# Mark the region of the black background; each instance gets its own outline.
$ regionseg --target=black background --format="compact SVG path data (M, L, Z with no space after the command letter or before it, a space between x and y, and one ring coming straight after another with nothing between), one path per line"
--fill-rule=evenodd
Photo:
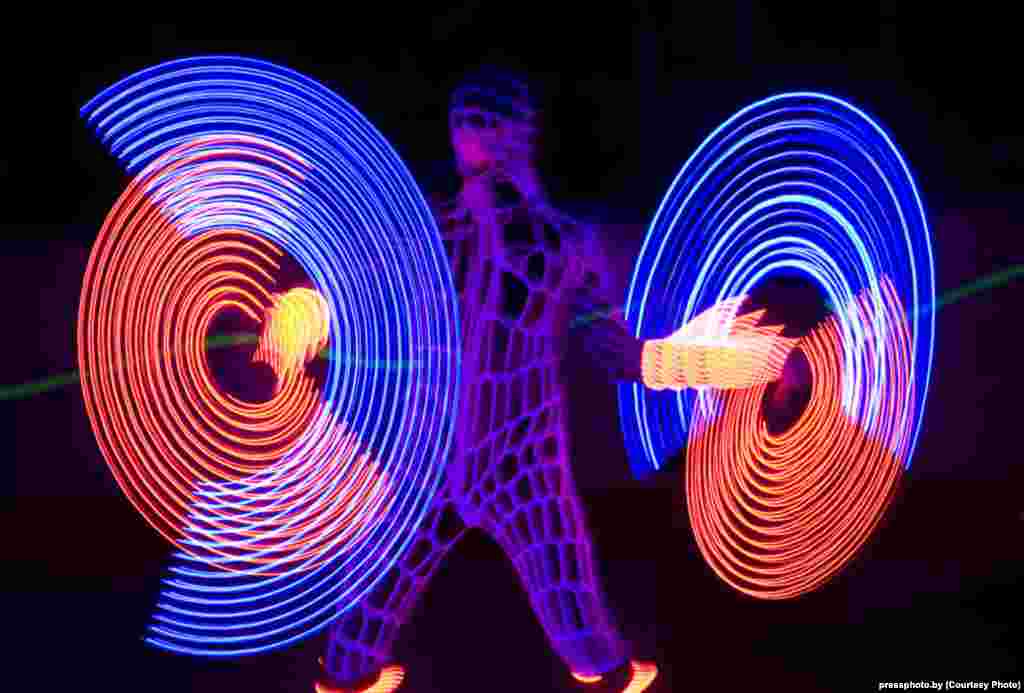
M646 223L682 161L716 125L748 102L789 88L824 90L856 102L887 125L915 171L932 224L939 293L1024 261L1024 132L1020 124L1020 43L1009 18L960 4L926 13L818 3L815 9L767 9L750 3L715 3L703 9L602 9L595 2L585 15L551 16L509 4L442 9L330 7L321 18L254 22L255 4L245 17L129 27L95 16L58 30L27 26L34 52L10 66L60 97L63 78L71 81L71 99L23 110L7 151L36 146L22 161L9 154L0 170L7 192L2 289L9 305L0 382L13 385L75 368L74 325L85 262L106 212L123 188L125 177L77 116L85 101L121 77L166 59L206 53L236 53L278 61L324 82L352 102L390 139L428 192L453 184L445 120L449 89L464 71L487 61L525 70L543 91L551 137L544 167L554 197L568 207L603 215L620 255L624 283ZM689 530L678 469L639 483L628 475L612 390L580 356L570 371L576 441L575 470L589 513L608 591L624 630L639 655L656 659L664 670L657 690L877 690L878 681L1021 678L1021 609L1016 605L1024 572L1024 504L1021 499L1018 331L1020 280L941 309L932 386L915 463L883 526L849 569L819 592L785 603L756 602L731 591L704 565ZM27 400L3 403L5 420L13 422L14 493L7 511L8 619L15 646L7 669L15 690L32 681L38 690L309 691L322 636L272 655L232 661L195 660L150 650L140 643L166 563L167 548L121 496L95 444L77 385ZM569 677L545 641L507 560L485 537L470 536L443 567L397 647L410 691L571 690ZM18 133L52 119L51 131L36 139ZM70 153L62 144L71 127Z

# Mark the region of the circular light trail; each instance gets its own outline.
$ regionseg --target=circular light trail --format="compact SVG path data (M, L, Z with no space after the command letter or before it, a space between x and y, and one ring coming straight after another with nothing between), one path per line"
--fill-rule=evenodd
M835 574L865 541L888 503L897 470L909 467L921 423L933 355L935 282L930 234L921 200L906 162L885 130L859 108L828 95L802 92L777 95L744 108L716 129L681 168L651 223L630 284L625 312L636 336L659 347L650 350L645 377L658 385L626 384L619 387L620 416L634 474L642 476L659 469L665 460L687 447L686 477L689 511L702 553L719 575L736 588L764 599L791 597L816 587ZM750 363L737 375L710 374L708 350L695 350L692 339L727 344L746 317L737 310L725 319L706 320L698 335L685 334L697 317L749 295L762 281L781 275L810 280L836 310L829 320L796 343L813 367L812 403L786 432L772 437L760 412L766 385ZM721 382L736 380L747 390L721 389ZM734 366L736 354L724 354L719 361ZM775 350L765 372L776 371Z
M729 585L752 596L765 599L788 599L819 587L842 568L868 538L892 498L910 442L913 398L905 397L911 374L910 342L905 313L889 281L883 277L883 319L875 320L873 302L865 292L855 303L846 319L865 325L882 325L883 334L870 334L866 340L869 349L884 352L887 366L884 374L868 372L865 377L889 380L874 428L868 431L844 410L842 397L844 356L840 321L833 315L801 340L798 347L811 365L811 400L793 424L777 436L771 433L761 409L767 384L722 393L719 416L700 419L690 433L685 474L688 512L699 547L714 571Z
M108 216L90 257L80 305L78 349L86 406L98 443L121 488L150 524L180 548L147 641L165 649L204 655L244 655L286 645L316 631L371 590L404 551L439 485L451 440L459 364L456 298L440 238L428 206L401 159L366 119L333 92L298 73L262 61L232 57L205 57L166 63L128 77L87 103L82 114L134 177ZM278 387L266 402L249 403L219 389L206 359L206 341L216 318L226 311L241 312L262 333L255 357L274 367ZM276 271L284 253L300 263L313 287L278 292ZM328 342L356 358L330 361L322 386L303 368ZM413 363L416 368L384 370L364 364Z

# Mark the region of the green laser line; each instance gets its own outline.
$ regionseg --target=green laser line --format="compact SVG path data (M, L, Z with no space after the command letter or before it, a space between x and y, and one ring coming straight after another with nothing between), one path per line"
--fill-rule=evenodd
M935 309L954 303L970 295L1008 283L1015 277L1024 275L1024 265L1018 265L992 274L965 285L957 289L949 291L937 300L935 304Z
M935 310L955 303L967 297L999 286L1008 283L1014 278L1024 274L1024 265L1017 265L997 272L949 291L936 299L933 309L926 305L916 309L912 315L916 316L926 314L931 310ZM571 328L579 327L602 318L624 311L624 306L620 309L596 311L578 316L569 324ZM835 308L831 303L826 301L826 307L833 312Z
M1018 265L1013 267L997 272L949 291L937 298L932 306L926 305L920 306L913 312L912 316L924 315L941 308L955 303L969 296L981 293L985 291L1010 282L1014 278L1024 274L1024 265ZM826 301L826 307L830 310L835 310L834 306Z
M37 381L0 388L0 400L9 400L22 399L41 394L72 384L81 382L80 374L78 370L53 376ZM211 350L234 346L257 343L260 335L249 333L234 333L210 336L206 341L207 350ZM341 361L345 363L385 369L398 369L415 367L419 362L386 361L348 357ZM317 358L328 360L335 360L335 355L328 346L317 353Z
M79 382L79 375L77 371L53 376L43 380L0 388L0 400L9 400L26 398L60 388L70 384Z
M947 292L936 300L933 307L922 306L915 310L915 315L921 314L954 304L968 297L1006 284L1024 274L1024 263L989 275ZM80 376L77 370L28 383L0 387L0 400L12 400L28 398L80 382ZM259 335L249 333L235 333L212 336L206 340L207 349L213 349L257 343ZM342 361L351 364L377 368L409 368L417 366L416 362L385 361L361 359L349 356ZM622 309L611 311L597 311L577 317L570 323L570 328L576 328L610 315ZM329 346L318 352L318 358L334 361L335 357ZM828 303L829 310L835 309Z

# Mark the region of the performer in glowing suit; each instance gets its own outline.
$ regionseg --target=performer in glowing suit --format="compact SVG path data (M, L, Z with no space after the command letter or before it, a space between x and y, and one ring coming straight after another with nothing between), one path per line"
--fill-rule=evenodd
M514 565L551 644L578 683L594 690L641 692L649 687L658 673L653 664L633 660L608 610L599 582L593 548L571 471L567 397L560 367L570 319L582 314L605 316L591 323L589 338L592 351L614 380L641 380L655 388L708 384L724 387L744 387L778 378L792 341L778 338L778 329L755 327L757 315L737 319L725 339L704 338L721 320L735 318L739 300L716 307L666 339L640 343L607 309L610 268L593 229L554 209L546 197L536 166L537 108L524 81L495 71L484 71L454 90L448 125L462 186L453 199L437 203L436 214L459 296L463 339L463 368L454 448L445 483L405 557L357 607L340 614L331 628L318 691L394 691L401 683L405 670L390 657L393 641L442 561L467 528L481 528L498 542Z
M463 368L456 438L444 486L404 558L359 606L339 615L330 630L319 691L394 691L405 672L391 660L391 645L442 560L468 527L480 528L492 536L507 553L530 596L534 610L554 648L577 679L607 690L644 691L657 674L654 665L629 660L629 650L612 620L601 590L590 537L571 473L567 399L560 366L572 311L605 303L601 293L607 272L591 230L553 208L547 200L535 164L537 109L524 82L496 71L485 71L456 89L450 104L450 134L462 187L454 198L437 204L437 217L459 294L463 341ZM639 352L622 361L639 368Z

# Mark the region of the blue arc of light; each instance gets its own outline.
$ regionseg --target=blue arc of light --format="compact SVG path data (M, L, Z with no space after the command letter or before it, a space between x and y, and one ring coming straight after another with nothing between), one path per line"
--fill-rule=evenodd
M742 109L713 131L682 166L659 206L648 229L627 293L625 312L635 335L642 339L664 338L716 302L749 293L758 283L775 274L801 274L819 287L832 305L848 306L856 295L866 292L881 317L880 276L888 276L904 306L922 306L909 314L913 370L904 392L890 392L897 385L886 378L883 351L868 360L864 329L843 310L837 312L844 344L843 405L847 412L871 431L885 395L910 398L915 423L903 464L909 467L920 431L935 347L935 275L931 236L921 198L908 165L886 130L862 109L825 93L797 92L774 95ZM620 418L634 475L646 477L685 446L688 431L699 417L715 416L714 395L706 391L651 391L638 384L619 385ZM885 327L872 325L875 335Z
M420 361L420 369L387 371L331 360L322 395L323 415L275 470L232 484L210 484L198 491L187 533L193 555L178 552L146 642L171 651L206 656L235 656L272 650L310 636L372 589L403 554L439 486L452 439L459 371L460 351L456 293L433 215L405 163L376 128L350 104L323 85L295 71L264 61L234 56L207 56L167 62L130 75L97 95L81 109L81 115L130 174L151 175L154 200L187 237L222 228L245 229L268 238L296 258L330 306L330 340L365 356L365 363ZM248 512L253 494L261 490L280 492L282 480L308 459L325 459L325 431L344 421L393 484L391 512L341 546L327 542L328 556L318 555L287 572L271 576L226 571L215 548L246 546L237 533L213 529L210 520L224 507L243 511L240 517L258 527L267 510ZM247 143L223 147L210 138L209 155L250 164L198 180L186 169L164 175L150 167L171 150L212 136L246 137ZM272 507L290 525L305 520L310 507ZM298 489L291 498L310 502L323 489ZM257 172L250 169L255 155L273 160ZM259 556L258 542L251 542L251 557ZM337 463L355 465L354 457Z

